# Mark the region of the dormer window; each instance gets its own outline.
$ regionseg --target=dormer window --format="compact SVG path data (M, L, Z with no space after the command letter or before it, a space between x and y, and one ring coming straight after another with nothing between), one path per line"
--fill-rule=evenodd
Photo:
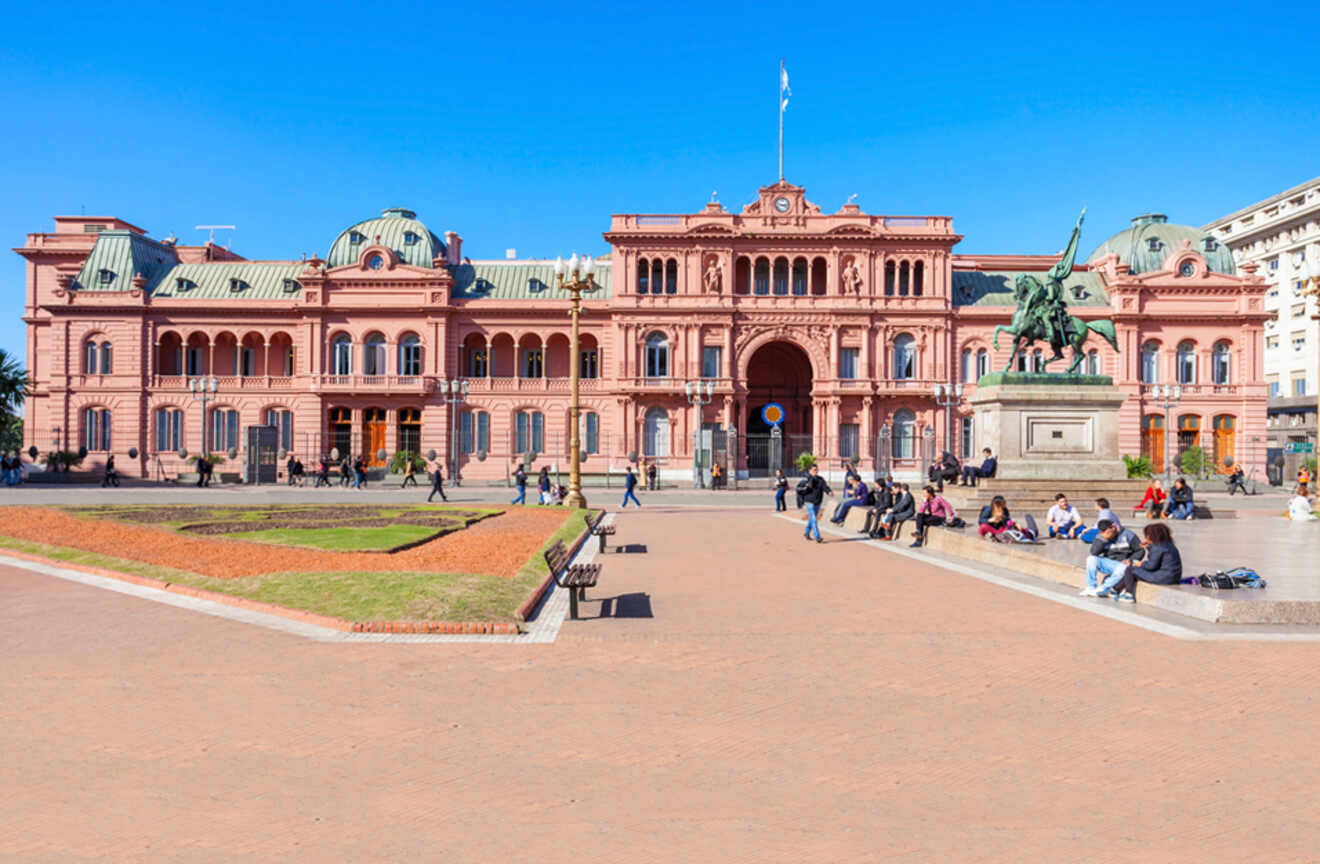
M296 293L300 291L302 287L298 280L287 278L283 280L283 291L286 293Z
M1159 238L1148 238L1148 250L1152 252L1158 252L1161 244Z
M404 246L414 246L420 241L420 237L414 232L409 231L404 233Z
M236 278L230 278L230 292L237 293L247 290L250 286L243 280Z
M351 231L349 240L351 244L360 244L366 241L366 236L356 231Z
M186 278L178 278L176 281L176 290L179 292L185 292L193 290L197 287L196 283Z
M1218 243L1211 237L1205 237L1203 243L1203 250L1208 253L1213 252L1218 248Z
M116 274L114 271L107 269L100 269L98 273L98 280L100 284L105 285L111 284L116 279Z

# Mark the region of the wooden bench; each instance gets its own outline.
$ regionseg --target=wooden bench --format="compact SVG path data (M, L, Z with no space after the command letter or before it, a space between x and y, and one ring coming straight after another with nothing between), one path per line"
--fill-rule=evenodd
M590 518L587 521L587 527L591 535L597 537L599 541L599 551L603 554L606 550L606 537L614 535L616 526L614 524L602 525L606 512L602 510L593 522Z
M570 618L578 619L578 599L585 599L585 588L596 586L601 566L600 564L568 564L569 554L561 539L544 553L544 558L557 585L569 591L570 605Z

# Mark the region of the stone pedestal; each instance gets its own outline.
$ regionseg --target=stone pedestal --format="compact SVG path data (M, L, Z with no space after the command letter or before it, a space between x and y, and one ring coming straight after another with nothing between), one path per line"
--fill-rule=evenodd
M978 448L989 446L998 460L997 478L1008 480L1056 480L1065 481L1120 480L1128 476L1118 448L1119 408L1126 397L1107 376L1068 376L1033 373L994 373L983 377L970 401L974 408Z

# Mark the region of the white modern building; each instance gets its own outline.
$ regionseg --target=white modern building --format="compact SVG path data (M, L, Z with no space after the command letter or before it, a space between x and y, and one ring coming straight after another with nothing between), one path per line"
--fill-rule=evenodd
M1269 283L1264 308L1275 316L1266 322L1264 369L1269 390L1268 417L1268 447L1283 449L1289 442L1316 442L1316 397L1320 389L1320 325L1315 294L1306 290L1320 269L1320 178L1315 178L1207 224L1202 230L1215 236L1232 251L1237 267L1254 263ZM1284 478L1294 475L1300 456L1284 454Z

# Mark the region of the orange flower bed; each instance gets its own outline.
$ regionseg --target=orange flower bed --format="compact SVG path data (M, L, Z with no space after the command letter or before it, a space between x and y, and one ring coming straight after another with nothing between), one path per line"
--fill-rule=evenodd
M80 518L58 509L31 507L5 507L1 534L35 542L58 545L226 579L287 572L386 571L469 573L512 578L569 516L568 510L514 509L415 547L392 554L376 552L326 552L269 545L221 537L187 536L166 529L99 518Z

